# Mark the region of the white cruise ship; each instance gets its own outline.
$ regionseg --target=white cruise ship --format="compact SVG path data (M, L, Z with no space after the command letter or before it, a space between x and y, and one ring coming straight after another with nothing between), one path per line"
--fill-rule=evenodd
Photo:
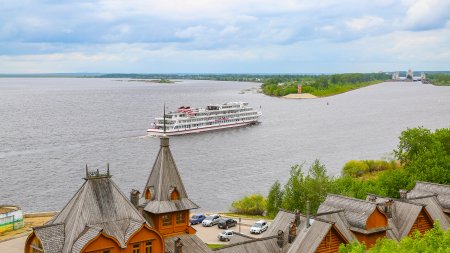
M183 106L179 108L174 112L170 112L164 115L166 120L164 126L164 117L155 118L155 120L147 131L152 134L159 135L166 133L166 135L177 135L200 132L249 125L258 123L259 117L262 115L261 111L257 111L251 107L249 107L247 102L230 102L225 104L215 105L210 105L205 108L198 108L192 109L188 106Z

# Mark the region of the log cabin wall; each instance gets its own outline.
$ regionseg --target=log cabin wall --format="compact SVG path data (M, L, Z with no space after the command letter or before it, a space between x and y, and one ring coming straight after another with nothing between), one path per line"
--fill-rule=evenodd
M433 223L431 219L427 213L425 211L423 207L422 210L419 214L410 231L408 235L410 236L414 234L416 232L414 231L419 231L422 235L427 231L433 228Z
M318 253L338 253L340 244L345 243L345 241L332 225L332 227L331 228L325 236L318 247L315 252Z
M365 244L367 249L370 249L375 244L378 239L387 237L386 236L386 231L380 231L382 232L378 232L370 234L364 234L356 232L354 232L355 236L357 237L358 241Z

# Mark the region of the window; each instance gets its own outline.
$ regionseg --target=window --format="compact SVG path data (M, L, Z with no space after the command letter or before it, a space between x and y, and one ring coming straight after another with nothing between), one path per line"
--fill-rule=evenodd
M103 250L102 253L110 253L112 251L108 250Z
M181 213L177 213L176 216L176 224L181 224L185 223L185 217L186 217L184 212L179 212Z
M180 198L179 192L178 192L176 188L172 191L171 196L171 200L179 200Z
M162 224L163 226L167 226L172 224L172 218L171 214L166 214L162 215Z
M132 253L140 253L140 244L139 243L135 243L134 245L133 243L132 249Z
M145 253L152 253L152 242L150 241L146 241L145 246Z
M145 194L145 198L146 200L150 200L151 198L151 192L149 188L147 188Z

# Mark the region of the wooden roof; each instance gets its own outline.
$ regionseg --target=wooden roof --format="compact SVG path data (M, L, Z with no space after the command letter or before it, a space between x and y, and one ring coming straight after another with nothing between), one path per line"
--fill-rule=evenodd
M334 224L327 222L321 220L311 219L310 223L312 224L308 227L306 226L306 222L301 223L297 231L297 236L287 251L287 253L314 253L322 241L325 236Z
M392 201L391 211L392 213L391 218L388 219L388 226L390 229L387 233L389 239L401 240L404 237L408 236L410 232L412 227L417 219L424 206L423 204L417 203L411 201L399 199L390 198L369 194L367 198L368 200L372 197L375 201L377 203L384 208L387 201Z
M174 241L180 238L183 245L183 253L211 253L212 251L199 237L194 234L182 234L178 235L165 238L165 253L174 253L175 251L175 245Z
M270 236L241 242L222 247L213 251L220 253L257 253L255 252L262 253L272 253L281 252L281 250L277 243L277 236ZM287 241L284 242L287 244Z
M125 247L124 242L131 233L144 224L145 220L138 211L110 178L109 175L105 177L97 174L97 177L87 177L84 183L73 197L63 209L50 221L46 225L35 228L36 234L41 241L47 252L76 252L84 246L94 234L96 235L102 231L109 235L114 237L120 242L122 247ZM48 243L53 240L63 243ZM51 244L46 247L47 243Z
M424 204L427 212L431 217L433 221L439 220L442 228L446 230L450 227L450 220L446 214L443 211L442 207L439 202L436 196L434 195L430 195L432 196L428 196L411 198L408 195L408 200L413 202L416 203Z
M200 207L189 199L170 149L169 146L169 138L163 135L160 139L161 143L159 151L148 179L143 191L144 192L143 197L140 201L144 203L144 210L149 212L158 214L199 208ZM170 196L174 190L178 191L180 198L179 200L173 201ZM150 201L145 200L145 193L147 189L150 189L152 196Z
M445 212L449 212L450 214L450 185L439 184L426 182L417 181L415 187L410 191L407 193L408 198L412 198L419 197L431 194L436 194L439 202Z
M318 213L323 213L332 212L336 211L343 210L345 218L350 226L361 229L366 230L366 224L369 217L375 210L377 208L377 204L372 202L353 198L345 197L340 195L328 194L324 202L319 206Z
M321 213L323 214L318 213L316 217L317 217L325 221L333 223L340 234L349 242L351 242L357 240L356 236L353 233L349 228L350 226L346 220L345 218L344 211L334 211L336 212Z

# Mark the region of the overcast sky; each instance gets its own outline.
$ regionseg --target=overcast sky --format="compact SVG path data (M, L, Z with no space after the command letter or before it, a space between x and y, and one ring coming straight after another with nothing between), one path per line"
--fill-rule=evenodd
M71 1L56 0L38 1L16 0L0 0L0 73L110 72L131 73L312 73L367 72L403 70L410 68L417 70L450 70L450 0L444 0L308 0L304 1L282 0L147 0L137 1L130 0L114 1L79 0Z

